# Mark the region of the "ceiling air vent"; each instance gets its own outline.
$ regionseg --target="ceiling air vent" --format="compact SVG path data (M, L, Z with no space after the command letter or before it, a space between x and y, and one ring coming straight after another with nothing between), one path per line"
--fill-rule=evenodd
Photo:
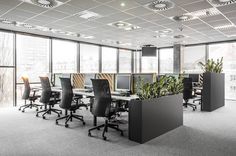
M0 22L4 24L15 25L17 23L15 21L11 21L7 19L0 19Z
M208 0L208 2L209 2L213 5L217 7L218 6L222 6L231 4L236 3L236 0Z
M169 0L157 0L152 2L151 2L145 5L145 7L151 10L156 11L164 11L170 9L174 7L174 3Z
M63 4L62 2L55 0L21 0L21 1L32 4L45 8L52 8L57 7Z
M181 21L188 21L194 19L194 16L193 16L189 14L183 14L185 15L178 16L174 16L173 19L178 22Z

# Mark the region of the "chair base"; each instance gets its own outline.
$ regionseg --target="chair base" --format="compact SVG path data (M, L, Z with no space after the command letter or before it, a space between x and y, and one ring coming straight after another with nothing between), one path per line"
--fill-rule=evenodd
M43 113L42 117L43 117L44 120L46 117L45 116L46 114L51 114L51 112L53 112L57 114L59 118L61 113L62 114L62 110L54 109L50 105L48 109L46 108L43 110L36 113L36 117L38 117L38 115L39 113ZM43 112L44 112L44 113Z
M26 104L25 102L25 105L19 107L19 111L21 111L22 107L23 108L22 112L25 112L25 109L28 108L32 109L32 107L35 107L36 109L36 111L38 111L38 107L40 107L41 110L43 106L44 105L34 104L31 100L30 104Z
M121 134L121 136L123 136L123 132L120 128L119 130L119 126L116 124L109 123L107 119L105 122L106 123L92 128L88 130L88 136L92 136L91 133L92 130L97 130L95 129L100 130L100 128L104 127L102 135L103 139L103 140L107 140L107 137L105 135L106 132L108 132L108 128L111 128L116 130L120 132Z
M194 103L197 101L199 101L199 105L200 104L202 103L202 99L197 99L193 100L193 104Z
M64 116L57 119L56 118L56 123L57 125L59 120L66 119L65 124L66 129L68 127L70 126L67 124L70 120L72 122L73 117L74 118L79 120L82 121L83 125L85 125L85 123L83 119L83 116L77 115L72 113L72 110L69 115Z
M184 107L188 107L189 106L193 108L193 110L194 112L197 108L197 106L193 104L191 104L186 101L185 100L185 104L184 102L183 105Z

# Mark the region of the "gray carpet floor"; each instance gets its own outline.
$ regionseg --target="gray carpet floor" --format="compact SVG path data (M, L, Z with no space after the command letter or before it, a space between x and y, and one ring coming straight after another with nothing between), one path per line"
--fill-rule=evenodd
M89 111L83 110L76 112L84 116L87 125L83 126L81 122L75 120L71 123L69 128L64 127L64 121L60 121L59 125L55 125L56 115L52 114L47 116L47 120L44 120L40 117L35 117L35 110L28 110L24 113L19 112L17 108L0 108L0 156L71 156L76 155L87 156L85 155L94 156L110 156L138 155L169 156L236 156L236 102L226 101L226 106L210 113L206 112L200 112L199 110L194 112L190 109L184 109L184 126L178 128L148 142L144 144L139 144L128 140L127 133L127 124L122 124L121 128L125 130L125 136L121 137L116 131L111 130L107 133L108 141L103 141L101 136L102 130L92 132L94 137L88 137L87 130L92 127L92 117ZM120 118L124 120L127 119L127 114L123 114ZM103 119L99 119L99 122L102 123Z

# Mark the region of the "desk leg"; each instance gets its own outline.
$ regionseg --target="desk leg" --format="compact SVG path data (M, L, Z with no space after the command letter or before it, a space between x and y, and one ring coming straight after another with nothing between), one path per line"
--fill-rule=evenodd
M97 126L97 118L98 117L94 116L93 123L94 126Z

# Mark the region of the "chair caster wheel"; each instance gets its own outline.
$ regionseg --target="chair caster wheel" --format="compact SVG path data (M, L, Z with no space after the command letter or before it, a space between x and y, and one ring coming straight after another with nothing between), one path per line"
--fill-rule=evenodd
M88 132L88 136L92 137L90 136L92 136L90 132Z
M32 107L29 108L32 109Z
M62 112L59 113L62 114Z
M57 124L55 125L58 125L58 121L54 122Z
M65 127L68 128L70 126L67 124L65 124Z
M59 117L60 117L59 113L58 116Z
M43 119L46 119L45 115L44 117L43 115Z
M100 128L97 128L97 130L100 130Z
M23 113L26 111L22 110L22 114Z
M87 123L83 122L83 126L84 125Z
M38 117L38 114L36 114L36 117Z
M42 106L39 108L42 109Z
M20 111L22 109L19 108L18 110Z
M35 110L38 111L38 109Z
M124 136L123 132L121 132L121 136Z
M107 140L107 139L104 135L103 140Z

